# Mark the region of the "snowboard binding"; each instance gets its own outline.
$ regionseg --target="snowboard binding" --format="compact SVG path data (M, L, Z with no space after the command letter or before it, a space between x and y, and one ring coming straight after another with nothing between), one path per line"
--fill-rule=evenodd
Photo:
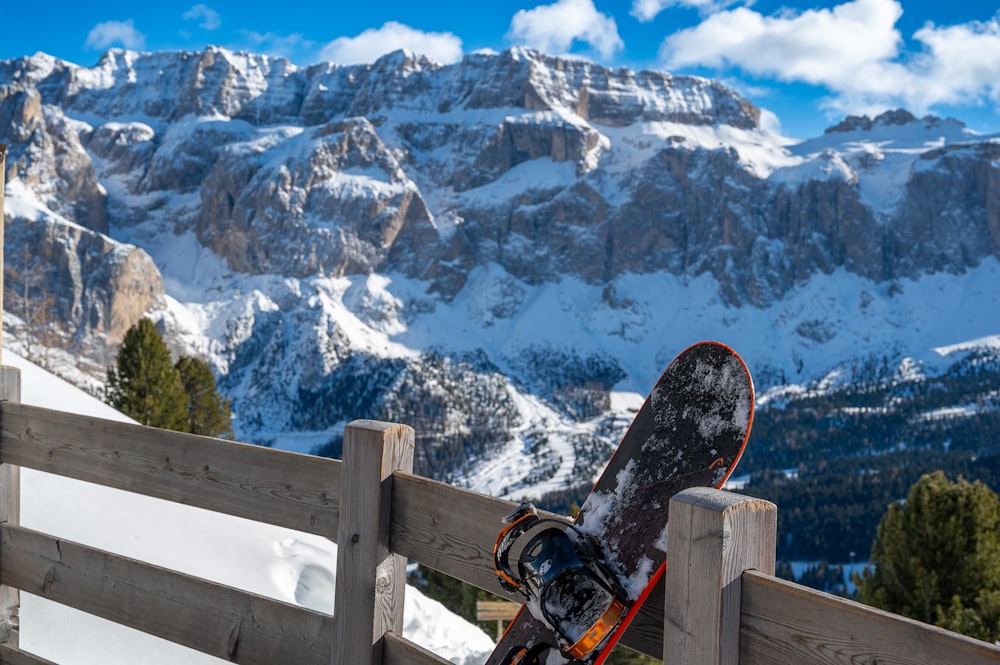
M618 626L626 614L628 596L606 560L597 541L570 523L561 520L540 518L534 505L523 502L513 513L504 519L505 526L500 532L494 548L494 564L501 585L509 592L522 594L526 598L529 612L553 630L561 653L569 659L583 660L593 653ZM538 665L540 654L524 649L514 648L507 654L506 665ZM529 538L519 554L515 573L509 561L513 543L530 533Z

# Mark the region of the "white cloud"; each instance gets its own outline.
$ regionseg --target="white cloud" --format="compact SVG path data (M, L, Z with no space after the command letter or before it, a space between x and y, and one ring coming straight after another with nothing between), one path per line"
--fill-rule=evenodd
M219 13L204 4L196 4L182 15L183 20L189 20L200 21L199 27L205 30L215 30L221 26L221 19Z
M644 22L653 20L659 13L668 7L674 5L673 0L633 0L631 14L641 21Z
M136 29L132 19L125 21L108 21L100 23L90 30L85 44L85 48L97 50L103 50L116 45L120 45L127 49L142 50L145 46L145 35Z
M860 74L859 69L874 63L881 63L897 56L901 38L894 26L902 11L896 0L856 0L831 9L811 10L792 16L767 17L743 7L713 15L697 26L673 34L664 41L661 54L669 68L697 65L719 68L734 66L756 75L773 76L785 81L804 81L809 83L839 87Z
M321 59L343 64L371 63L386 54L400 49L404 49L422 54L438 62L446 64L458 61L462 56L462 42L460 38L451 33L431 32L423 32L394 21L386 22L381 28L367 30L355 37L341 37L330 42L322 50L320 54Z
M1000 17L987 22L974 22L955 26L939 27L929 24L914 34L914 39L922 43L926 50L914 60L911 68L920 81L920 86L910 92L914 99L922 98L925 107L935 103L975 103L985 97L1000 105Z
M240 30L239 33L244 40L250 44L250 50L263 52L269 55L283 57L293 62L298 62L303 54L312 52L317 45L313 42L306 39L299 33L284 35L273 32L262 33L248 30Z
M613 18L596 10L592 0L558 0L553 4L540 6L530 10L519 10L513 18L506 38L510 41L520 43L549 53L560 54L569 52L574 41L586 43L603 57L610 57L625 46L618 33L617 26Z
M755 0L748 0L744 3L737 0L633 0L631 14L642 22L647 22L652 20L664 10L671 7L684 7L697 9L703 15L711 14L722 10L726 7L736 4L752 5Z
M734 68L761 78L772 77L785 82L803 82L827 88L832 94L825 104L840 112L867 113L901 105L923 114L936 104L978 103L987 98L1000 105L1000 18L948 27L925 26L913 35L913 40L923 48L913 53L902 52L904 42L895 25L903 10L898 0L855 0L830 8L766 17L745 7L714 14L696 26L667 36L661 47L661 57L667 69L699 66L719 69Z

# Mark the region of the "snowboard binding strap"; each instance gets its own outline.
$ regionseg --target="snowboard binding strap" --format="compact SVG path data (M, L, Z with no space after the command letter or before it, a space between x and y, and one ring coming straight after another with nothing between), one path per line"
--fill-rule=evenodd
M529 611L553 630L559 644L558 648L565 656L577 660L585 659L614 631L626 614L627 594L607 563L596 540L571 523L561 520L540 518L533 504L523 502L513 513L503 520L506 525L500 532L494 548L494 565L501 585L510 593L519 593L526 597ZM536 665L539 655L526 651L518 653L514 650L508 656L511 664ZM530 532L530 536L518 556L516 574L510 564L510 552L515 541Z
M510 549L513 543L528 530L542 521L532 503L523 502L513 513L502 519L507 526L500 531L494 547L494 564L500 582L504 589L510 593L519 592L523 593L522 584L516 577L510 567L509 560Z

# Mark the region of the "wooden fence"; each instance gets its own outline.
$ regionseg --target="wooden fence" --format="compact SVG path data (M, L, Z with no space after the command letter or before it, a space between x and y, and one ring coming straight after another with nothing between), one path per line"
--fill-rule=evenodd
M405 426L369 421L354 421L345 430L343 462L20 405L18 372L4 367L0 376L0 495L0 664L33 665L48 662L18 649L18 591L22 590L161 637L228 661L250 665L439 665L448 662L401 637L405 562L415 561L492 592L503 593L492 570L492 546L502 518L514 504L412 475L413 430ZM1000 648L773 578L776 507L767 502L718 490L686 490L671 501L666 592L655 592L625 635L624 644L675 665L768 664L849 665L885 663L997 665ZM193 577L20 527L18 471L21 466L329 537L338 542L335 608L351 608L332 616Z

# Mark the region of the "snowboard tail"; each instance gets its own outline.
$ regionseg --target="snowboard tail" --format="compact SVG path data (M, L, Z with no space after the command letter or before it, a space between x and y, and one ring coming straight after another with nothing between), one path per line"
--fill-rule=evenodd
M497 572L506 589L523 594L527 600L508 627L486 665L602 665L664 572L669 498L683 489L696 486L721 488L732 473L745 448L753 420L754 392L750 374L741 358L729 346L716 342L703 342L689 347L670 363L643 404L573 523L527 525L512 531L513 524L501 530L495 550ZM516 523L535 508L522 505L509 519ZM607 570L614 580L602 579ZM525 540L518 552L516 540ZM547 530L564 533L542 535Z

